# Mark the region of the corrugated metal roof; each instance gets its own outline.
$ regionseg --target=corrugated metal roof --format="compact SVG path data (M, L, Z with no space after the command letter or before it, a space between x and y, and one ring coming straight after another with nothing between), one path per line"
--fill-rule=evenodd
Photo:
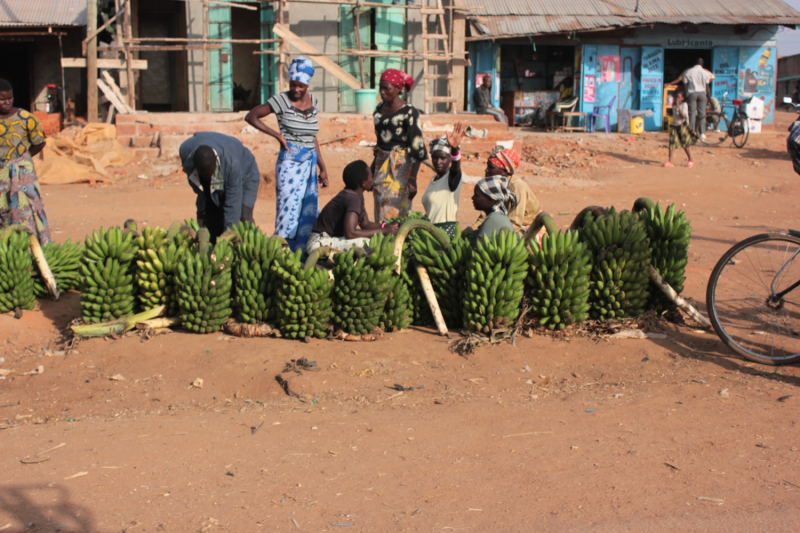
M466 0L466 5L474 8L469 18L477 34L474 38L481 36L488 38L519 35L529 35L596 30L645 24L679 24L683 23L732 25L737 24L790 25L800 24L800 13L781 0L638 0L550 0Z
M85 26L87 4L86 0L0 0L0 26Z

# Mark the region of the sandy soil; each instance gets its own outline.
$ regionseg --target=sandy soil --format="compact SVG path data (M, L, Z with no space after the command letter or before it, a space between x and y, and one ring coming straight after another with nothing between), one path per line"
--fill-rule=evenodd
M686 325L663 324L666 340L555 340L541 335L479 350L468 358L450 352L446 339L420 327L389 334L373 344L315 340L308 344L272 339L238 339L219 334L200 336L179 332L144 340L137 336L82 342L64 356L60 331L79 311L79 295L71 293L17 320L0 315L0 368L15 370L0 382L0 531L138 532L365 531L615 531L800 531L800 441L797 424L798 368L757 366L733 356L714 335ZM525 177L547 211L565 226L583 206L594 204L629 208L639 195L682 206L694 226L685 294L703 302L706 280L718 257L734 242L769 229L798 228L797 179L785 150L785 129L792 117L781 113L776 132L752 137L746 148L697 148L695 168L665 168L667 135L588 135L555 137L522 132ZM161 225L193 215L193 196L174 162L155 161L120 169L120 182L109 186L45 187L48 214L56 240L81 239L92 227L119 225L126 217ZM327 196L339 191L341 167L355 158L369 159L369 149L333 144L325 150L334 183ZM266 185L255 218L269 232L274 219L274 191ZM282 373L287 363L303 356L318 363L318 372ZM469 182L462 192L460 219L465 226L475 219ZM287 378L303 400L285 395L275 376ZM467 175L481 176L480 161L466 160ZM398 393L394 385L425 388ZM262 173L273 163L264 156Z

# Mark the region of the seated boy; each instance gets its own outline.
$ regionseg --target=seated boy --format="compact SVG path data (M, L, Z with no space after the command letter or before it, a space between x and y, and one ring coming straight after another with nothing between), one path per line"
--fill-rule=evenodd
M322 246L328 246L345 252L353 247L364 247L375 233L397 234L399 228L398 224L374 223L369 221L365 207L364 193L373 191L373 176L369 165L362 160L349 163L343 171L343 180L346 187L332 199L328 203L322 210L314 226L306 248L308 254Z

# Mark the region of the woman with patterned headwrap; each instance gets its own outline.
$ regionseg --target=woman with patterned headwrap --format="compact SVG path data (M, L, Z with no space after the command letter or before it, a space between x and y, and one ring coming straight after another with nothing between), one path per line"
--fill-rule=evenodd
M426 214L431 222L446 231L451 238L455 236L460 193L463 185L461 167L461 155L459 147L464 133L464 126L459 121L453 126L453 131L444 136L430 142L430 158L436 174L432 179L421 199Z
M328 176L317 139L319 128L317 116L318 112L318 103L316 98L307 91L315 69L310 60L301 56L292 61L289 68L290 89L286 92L277 94L264 103L251 110L245 120L252 126L276 139L281 147L275 169L277 198L275 234L285 238L293 251L305 248L319 213L318 182L325 189L328 185ZM275 113L279 127L279 133L268 127L261 119L271 113Z
M487 163L486 176L504 176L508 179L507 188L516 198L516 206L508 209L509 220L517 233L524 233L542 210L540 203L529 187L516 171L520 163L520 156L513 149L504 149L499 146L494 149ZM481 213L474 225L479 226L485 218L485 214Z
M375 220L379 221L394 217L404 217L411 209L411 203L417 192L417 176L421 162L428 158L427 152L420 125L418 110L400 98L402 90L410 91L414 81L412 77L405 73L396 69L387 69L381 76L379 90L382 101L373 114L377 144L372 168L374 177L374 198Z
M40 122L28 111L14 107L13 86L7 81L0 78L0 228L10 225L22 224L34 231L42 245L52 242L50 234L42 196L32 157L41 152L45 145L45 136Z

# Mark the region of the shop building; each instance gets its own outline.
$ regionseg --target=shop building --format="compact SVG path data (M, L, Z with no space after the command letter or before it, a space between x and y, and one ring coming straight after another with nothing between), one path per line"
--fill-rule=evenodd
M776 37L781 26L794 27L800 23L800 14L781 0L720 0L659 2L652 0L632 0L613 2L587 2L579 0L561 0L557 2L530 2L523 0L465 0L474 9L468 18L466 43L471 62L466 81L469 95L484 74L492 75L495 105L502 105L516 117L524 116L531 108L564 97L557 89L564 77L571 76L577 111L590 114L595 106L611 105L610 123L616 129L620 110L653 110L652 116L645 119L645 129L652 132L663 129L668 119L671 96L668 85L702 58L706 69L715 74L710 93L721 101L753 97L763 101L763 129L770 129L773 123L777 80Z
M783 56L778 59L778 66L776 100L781 104L784 97L791 97L800 85L800 54L796 54L789 56Z

